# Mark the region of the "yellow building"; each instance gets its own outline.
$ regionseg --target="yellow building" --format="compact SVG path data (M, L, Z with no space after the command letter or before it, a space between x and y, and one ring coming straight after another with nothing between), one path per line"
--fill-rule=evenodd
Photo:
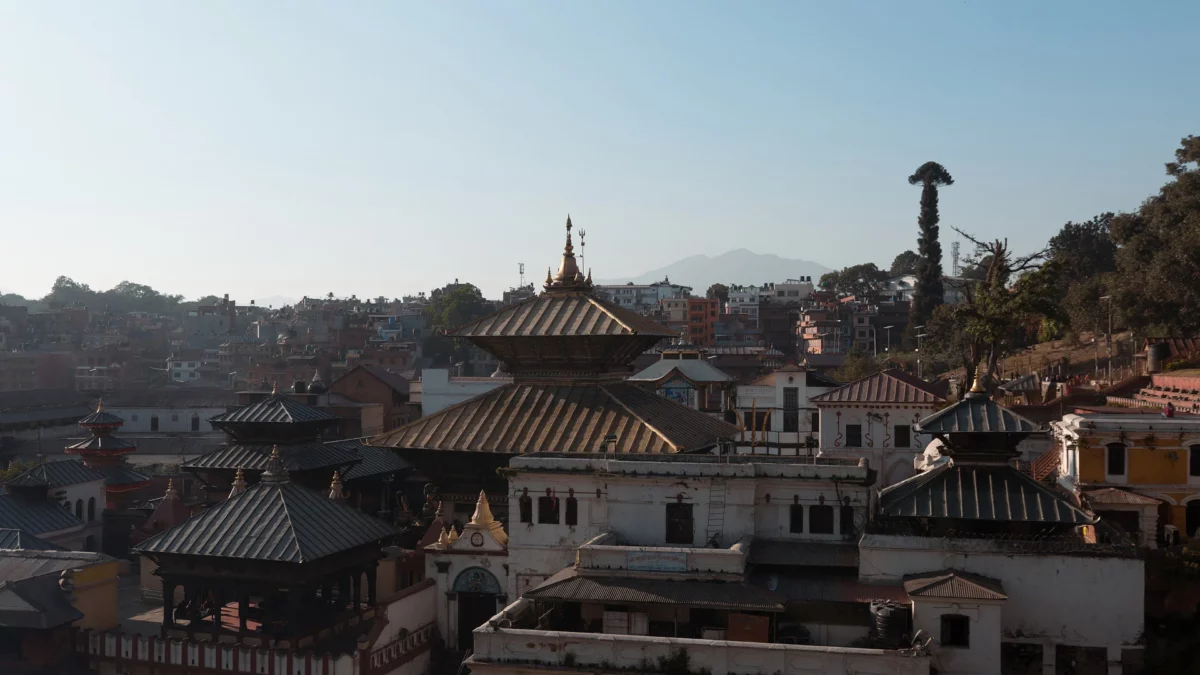
M1159 537L1173 538L1175 530L1184 539L1196 536L1200 526L1200 416L1167 417L1130 408L1129 412L1070 414L1052 425L1058 445L1058 472L1061 483L1074 491L1098 513L1128 531L1138 530L1144 545L1152 546Z

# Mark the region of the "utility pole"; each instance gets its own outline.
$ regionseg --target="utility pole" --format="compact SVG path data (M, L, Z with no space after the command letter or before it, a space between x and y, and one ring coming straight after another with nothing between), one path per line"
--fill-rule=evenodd
M917 353L917 371L918 378L923 378L922 367L922 363L920 353L921 338L928 336L920 331L925 326L921 325L915 327L917 343L916 353Z
M1112 299L1111 295L1101 296L1100 300L1108 301L1108 328L1106 336L1107 360L1107 376L1108 384L1111 385L1113 381L1112 368L1112 362L1113 356L1112 351Z

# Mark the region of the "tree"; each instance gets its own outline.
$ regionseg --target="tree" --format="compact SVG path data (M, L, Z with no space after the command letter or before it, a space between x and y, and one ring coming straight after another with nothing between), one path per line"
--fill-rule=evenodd
M1055 295L1055 278L1052 271L1040 269L1048 254L1048 248L1023 256L1011 254L1007 240L982 241L960 230L955 231L976 245L976 255L970 264L987 270L982 280L966 283L962 289L964 300L960 304L937 307L923 329L929 337L925 343L930 351L962 366L966 372L968 384L975 379L977 367L983 368L983 380L994 379L1000 358L1022 344L1018 332L1029 317L1036 314L1052 314L1058 299Z
M888 275L880 270L874 263L865 263L846 267L839 271L827 273L820 278L818 285L822 290L832 291L841 296L854 296L860 298L872 297L878 291Z
M879 362L870 354L856 348L850 351L840 367L832 371L831 375L837 380L843 382L851 382L879 372Z
M1129 328L1142 329L1157 326L1189 336L1200 329L1200 165L1200 137L1189 136L1181 140L1181 146L1175 153L1176 161L1166 164L1167 173L1174 179L1164 185L1157 194L1146 200L1136 212L1115 216L1111 223L1111 236L1117 248L1115 257L1117 272L1113 277L1112 293L1115 306Z
M934 307L942 304L944 291L942 281L942 253L939 237L938 187L953 185L953 178L942 165L931 161L920 166L908 179L910 185L922 185L920 205L918 251L920 259L915 273L917 277L910 317L909 325L914 327L925 323L931 315Z
M478 288L468 283L455 283L432 291L430 295L430 303L425 312L428 325L432 331L423 344L423 354L435 363L462 361L467 361L470 357L470 344L462 340L456 340L445 336L444 332L485 316L491 308Z
M714 298L718 299L722 306L728 301L729 292L729 288L727 285L719 283L714 283L706 290L706 298Z
M1064 263L1061 270L1063 279L1069 282L1080 281L1116 271L1116 245L1111 236L1111 225L1115 215L1109 211L1082 223L1067 222L1057 235L1051 238L1049 244L1049 256Z
M836 271L832 271L824 274L818 279L818 288L824 291L831 292L836 292L840 278L840 272Z
M918 254L910 250L906 250L895 257L889 270L889 275L895 277L912 274L915 274L918 270L921 258Z
M0 471L0 482L6 482L15 478L21 474L37 465L36 461L16 459L9 462L6 468Z

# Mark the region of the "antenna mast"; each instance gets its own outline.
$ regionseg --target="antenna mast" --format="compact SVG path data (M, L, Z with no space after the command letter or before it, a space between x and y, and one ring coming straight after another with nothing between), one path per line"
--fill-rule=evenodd
M951 276L957 279L960 275L960 269L959 265L960 255L960 242L956 241L951 243L951 249L952 267Z
M519 288L524 288L524 279L525 265L523 262L519 262Z

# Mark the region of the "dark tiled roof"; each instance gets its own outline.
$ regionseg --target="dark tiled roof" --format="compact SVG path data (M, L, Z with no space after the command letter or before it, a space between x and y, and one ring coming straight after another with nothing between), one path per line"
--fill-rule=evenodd
M79 426L119 426L123 425L123 420L119 417L101 409L99 409L79 420Z
M351 481L357 479L394 473L408 469L410 465L401 458L395 450L388 448L379 448L368 446L357 440L346 440L327 443L340 449L355 453L363 460L344 472L342 476L343 481Z
M512 453L547 452L585 453L602 451L605 435L616 434L616 453L659 453L697 450L712 447L722 438L733 438L738 434L736 427L627 383L586 386L568 386L525 384L508 384L369 440L372 445L401 448Z
M119 437L109 436L93 436L65 447L68 452L75 451L91 451L102 452L131 451L136 450L136 445Z
M885 488L880 494L880 514L889 517L923 517L997 521L1015 521L1078 525L1092 524L1095 519L1070 503L1067 498L1008 465L992 465L960 464L952 461Z
M841 386L833 390L811 398L814 403L883 403L906 404L925 404L934 405L945 401L936 394L928 383L902 371L893 369L880 372Z
M150 482L150 478L131 469L123 465L113 465L109 466L100 466L95 469L104 475L106 486L111 486L115 487L136 485Z
M733 378L704 360L690 359L671 359L657 361L628 379L633 382L656 382L666 377L674 371L690 381L698 384L731 382Z
M285 468L291 471L302 471L326 468L333 468L359 462L360 458L356 453L334 444L328 444L315 441L304 443L278 446ZM183 468L200 469L232 469L242 468L248 471L261 471L265 469L273 446L269 444L237 444L223 447L207 454L184 463Z
M757 539L752 541L749 561L753 564L801 566L812 567L859 567L859 551L856 543L831 543L823 542Z
M0 582L14 582L51 574L56 581L61 571L112 562L116 559L102 553L94 552L51 550L12 550L0 552Z
M45 541L33 535L16 528L0 528L0 550L64 550L58 546Z
M61 420L75 421L90 413L91 409L84 405L54 408L40 408L9 410L0 412L0 425L36 422L51 422Z
M304 404L279 394L273 394L259 401L213 417L210 421L216 424L243 423L289 423L323 421L333 421L339 419L330 413Z
M1025 375L1015 378L1000 385L999 388L1009 393L1030 391L1037 392L1041 389L1039 376L1035 373Z
M599 602L609 604L674 604L694 607L775 612L784 610L784 598L765 589L740 583L689 580L671 581L622 577L600 577L580 576L575 568L571 568L553 576L537 587L525 592L525 597L571 601Z
M902 586L896 586L863 583L852 577L813 576L805 570L790 570L784 567L766 568L761 566L751 573L750 580L756 587L774 587L776 592L790 602L843 603L865 604L875 600L889 600L905 603L909 601Z
M83 522L57 503L49 500L35 499L28 499L9 493L0 495L0 527L20 529L31 534L39 535L83 526Z
M409 380L398 373L395 373L373 364L362 364L352 369L342 377L347 377L356 370L361 369L375 377L388 386L394 391L398 393L405 394L409 393Z
M56 488L79 484L104 479L103 475L88 467L78 460L44 462L24 472L8 482L7 485L22 486L45 485L52 488Z
M645 317L584 292L549 292L504 308L497 312L449 331L448 335L459 338L480 337L623 336L632 335L674 337L677 333Z
M294 563L305 563L364 545L390 538L395 532L389 525L317 492L289 482L279 484L261 483L194 516L182 524L152 537L134 548L134 552L206 556Z
M921 433L939 434L962 433L1031 433L1037 431L1036 424L995 403L990 397L974 397L970 393L958 402L921 420L915 430Z
M46 575L21 581L8 581L0 582L0 627L43 630L82 619L84 615L72 606L66 592L59 587L59 580L57 576Z
M17 390L0 392L0 411L21 410L27 410L43 408L74 408L88 405L88 395L73 389L35 389L33 390ZM91 412L95 408L87 408L81 417Z
M998 600L1008 599L999 580L955 570L941 571L905 577L904 587L909 596L952 599Z
M1117 488L1104 488L1085 492L1083 496L1088 503L1095 505L1118 504L1126 505L1155 506L1162 503L1161 500Z

